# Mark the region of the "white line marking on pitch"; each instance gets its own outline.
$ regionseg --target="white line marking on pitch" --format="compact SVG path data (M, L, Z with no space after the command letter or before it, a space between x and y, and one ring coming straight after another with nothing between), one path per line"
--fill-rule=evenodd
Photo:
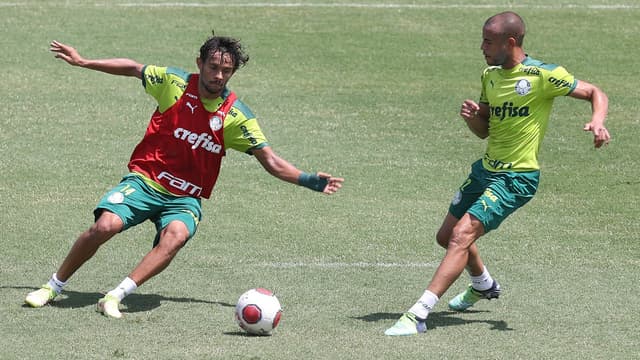
M240 8L238 7L257 8L263 7L282 8L355 8L378 9L482 9L502 8L506 6L499 4L408 4L386 3L379 4L371 3L303 3L299 2L283 3L256 2L252 3L230 3L226 2L214 3L184 2L186 3L174 2L161 2L149 3L135 2L116 4L106 2L104 3L94 3L93 6L100 7L190 7L198 8L215 7ZM548 9L582 9L617 10L627 10L640 9L640 5L620 4L595 4L591 5L579 4L529 5L523 5L513 4L506 7L511 8ZM28 6L34 4L11 2L0 2L0 7ZM91 4L75 3L68 1L63 6L91 6ZM39 2L37 6L57 6L61 4L50 2Z
M234 4L228 3L160 3L134 3L114 4L118 6L135 7L256 7L280 7L284 8L288 7L293 8L307 7L314 8L355 8L378 9L450 9L461 8L465 9L469 8L482 9L501 8L505 5L493 4L404 4L384 3L380 4L368 3L269 3L265 2L249 3L238 3ZM636 9L640 9L640 5L611 4L591 5L580 4L532 5L523 5L514 4L506 6L512 8L552 9L575 8L600 9L607 10Z

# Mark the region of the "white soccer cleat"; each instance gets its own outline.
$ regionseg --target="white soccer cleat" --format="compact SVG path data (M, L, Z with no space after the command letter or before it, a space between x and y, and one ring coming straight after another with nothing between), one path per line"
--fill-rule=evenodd
M97 306L97 311L103 314L108 317L115 318L122 318L122 314L119 309L120 301L117 297L108 294L99 300Z
M393 326L389 328L385 331L385 335L390 336L406 336L413 335L426 332L427 330L425 321L418 320L415 315L409 312L405 312L400 318Z
M38 290L29 293L25 299L25 303L34 308L42 307L54 299L58 294L54 289L47 284L45 284Z

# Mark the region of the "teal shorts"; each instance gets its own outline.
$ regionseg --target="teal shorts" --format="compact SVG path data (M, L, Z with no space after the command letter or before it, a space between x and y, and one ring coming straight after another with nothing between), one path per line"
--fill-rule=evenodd
M189 239L194 236L201 217L201 200L197 198L173 196L161 193L150 187L139 177L133 174L129 174L122 179L120 183L104 195L93 212L96 220L104 210L111 212L120 217L124 224L122 231L148 220L154 223L157 231L153 246L158 244L161 231L171 222L175 220L181 221L187 226L189 233Z
M482 160L478 160L471 166L471 173L467 179L460 187L449 207L449 212L454 216L459 219L467 212L482 222L485 233L498 228L501 223L512 213L532 199L536 192L539 182L540 171L520 172L492 172L485 169L482 164Z

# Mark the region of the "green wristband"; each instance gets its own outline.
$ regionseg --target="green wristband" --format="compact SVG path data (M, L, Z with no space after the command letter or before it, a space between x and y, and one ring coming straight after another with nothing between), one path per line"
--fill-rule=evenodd
M328 183L328 178L322 178L316 174L302 172L298 179L298 185L303 186L315 191L322 192L325 188Z

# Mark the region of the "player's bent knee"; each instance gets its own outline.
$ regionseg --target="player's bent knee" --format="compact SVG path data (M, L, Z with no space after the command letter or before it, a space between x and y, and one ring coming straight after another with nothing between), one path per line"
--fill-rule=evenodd
M173 238L186 243L189 237L189 230L185 224L180 221L173 221L161 231L161 237Z
M160 240L159 244L160 248L169 253L175 254L179 250L186 244L189 238L189 232L185 225L180 222L173 222L162 231Z
M447 247L448 250L455 250L468 251L473 244L479 236L475 232L471 231L455 231L458 229L454 229L454 230L448 242Z
M104 212L98 219L91 227L90 232L95 235L102 236L102 237L106 236L110 237L121 231L123 227L123 223L121 219L116 215L112 213Z
M474 232L470 231L464 231L469 229L456 227L452 233L447 245L447 249L461 249L468 250L477 238Z
M466 213L457 224L453 228L447 244L447 249L452 248L469 249L476 240L484 234L483 224L474 217Z

